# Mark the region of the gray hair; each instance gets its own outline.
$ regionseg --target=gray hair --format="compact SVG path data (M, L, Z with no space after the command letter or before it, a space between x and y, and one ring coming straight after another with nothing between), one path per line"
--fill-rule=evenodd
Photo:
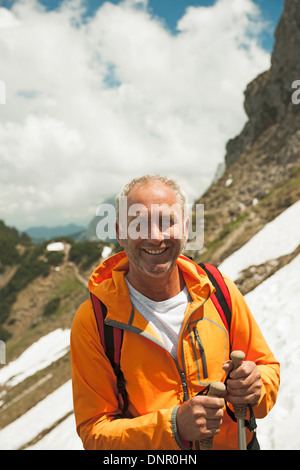
M175 193L179 203L184 207L187 202L187 197L185 193L176 181L173 179L159 175L152 175L151 174L138 177L133 179L127 183L116 197L116 210L117 220L119 220L119 201L121 197L128 196L129 192L135 187L139 187L147 184L152 181L157 181L162 183L171 188Z

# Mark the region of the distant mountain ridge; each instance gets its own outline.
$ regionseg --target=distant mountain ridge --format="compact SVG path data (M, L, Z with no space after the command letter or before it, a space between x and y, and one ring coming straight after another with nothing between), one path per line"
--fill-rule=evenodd
M26 233L33 239L41 239L45 240L50 239L48 240L58 237L67 236L71 236L83 232L86 228L82 226L72 223L66 225L61 225L53 227L41 226L31 227L23 231Z

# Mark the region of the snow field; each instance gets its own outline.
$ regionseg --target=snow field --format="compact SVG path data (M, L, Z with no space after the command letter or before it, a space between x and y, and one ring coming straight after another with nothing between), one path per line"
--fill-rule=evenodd
M300 435L298 430L300 415L300 405L298 397L298 392L300 388L299 360L300 342L300 291L299 287L300 275L300 254L296 258L245 296L247 302L264 336L276 358L281 364L281 381L276 404L267 417L262 420L257 420L258 428L258 435L261 445L266 449L274 449L295 450L300 448Z
M282 212L279 216L269 223L260 231L256 234L243 246L220 264L219 269L234 281L239 278L243 270L250 266L263 264L265 262L293 252L300 245L300 200Z
M4 428L0 430L0 450L16 450L23 446L32 440L41 432L50 427L57 421L73 410L72 390L71 379L40 402L19 418ZM80 448L79 438L77 437L73 418L72 427L70 426L71 439L66 443L70 446ZM66 437L62 434L56 442L56 449L68 449L71 447L64 447ZM56 427L46 438L55 431ZM71 418L68 423L72 422Z
M9 387L13 387L38 371L43 369L51 364L68 352L70 340L70 330L57 329L41 338L27 349L15 360L10 362L4 367L0 369L0 385L5 385Z

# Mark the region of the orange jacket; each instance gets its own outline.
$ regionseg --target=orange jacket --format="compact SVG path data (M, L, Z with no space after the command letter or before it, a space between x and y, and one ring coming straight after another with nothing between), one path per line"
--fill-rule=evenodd
M156 449L177 450L186 448L177 436L176 422L176 411L183 401L194 396L211 381L224 381L223 363L229 359L229 340L227 331L209 296L214 289L203 270L187 258L180 256L177 261L192 299L186 310L178 348L177 361L167 352L159 337L139 312L133 309L124 276L128 268L128 259L122 251L105 261L94 271L89 282L89 289L104 302L107 308L107 322L124 330L120 364L125 377L130 406L125 417L120 418L120 407L116 384L116 378L100 342L91 300L87 300L79 308L74 318L71 331L71 350L74 408L77 430L85 449L121 450ZM232 303L231 344L233 349L244 350L247 360L256 362L262 378L262 390L260 399L254 410L256 418L263 418L275 404L279 382L279 365L265 341L241 294L231 280L225 278L230 291ZM225 412L220 433L214 437L214 449L238 449L237 426ZM195 337L196 328L205 352L200 352ZM248 442L252 436L247 429Z

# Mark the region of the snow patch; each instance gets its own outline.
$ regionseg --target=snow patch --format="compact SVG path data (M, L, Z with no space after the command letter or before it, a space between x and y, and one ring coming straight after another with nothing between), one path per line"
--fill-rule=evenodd
M61 242L55 242L48 244L46 248L48 252L49 251L63 251L64 249L65 248L63 243Z
M0 431L0 450L16 450L25 445L32 440L41 432L50 427L73 409L72 394L72 388L71 379L55 391L49 395L26 413ZM78 437L74 426L72 433L72 448L76 447L81 449ZM57 448L62 448L61 439L66 438L62 435L57 442Z
M110 256L111 252L112 252L112 248L108 246L105 246L102 251L101 256L104 260L105 259Z
M225 274L233 280L235 280L239 278L243 270L253 265L259 265L269 260L275 259L281 256L292 253L300 244L300 200L269 223L255 235L243 246L220 264L219 269Z
M281 366L281 382L277 402L269 414L262 420L257 420L258 428L258 438L262 448L269 450L298 450L300 446L300 436L298 429L300 414L300 403L298 399L298 393L300 385L299 364L300 338L300 291L299 287L300 255L297 257L245 296L246 301L256 320L270 348Z
M7 365L0 369L0 385L5 385L11 387L13 387L38 371L41 370L57 360L61 357L68 351L70 344L70 329L58 329L41 338L24 351L17 359L8 363Z

